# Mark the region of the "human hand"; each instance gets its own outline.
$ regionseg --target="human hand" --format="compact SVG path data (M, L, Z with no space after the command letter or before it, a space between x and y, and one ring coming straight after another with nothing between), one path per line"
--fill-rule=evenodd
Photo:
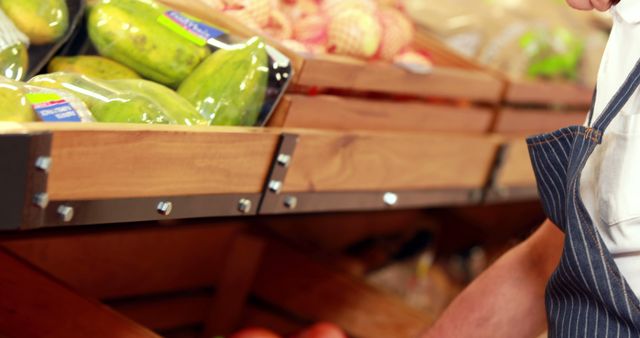
M613 5L617 4L621 0L567 0L567 3L572 7L581 10L590 10L595 9L601 11L605 11L609 9Z

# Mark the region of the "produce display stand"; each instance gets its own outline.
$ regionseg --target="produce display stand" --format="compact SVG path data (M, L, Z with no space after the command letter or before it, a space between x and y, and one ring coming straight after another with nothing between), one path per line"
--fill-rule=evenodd
M300 129L203 128L114 125L41 124L6 124L0 130L0 149L16 158L4 162L0 169L0 178L7 188L2 190L4 229L144 221L151 220L286 213L419 207L477 202L493 160L496 146L485 136L428 133L424 134L320 131Z
M530 196L531 184L517 140L491 133L521 133L507 119L508 111L496 115L505 95L506 81L495 74L470 65L419 35L415 42L431 51L436 65L429 74L420 74L386 64L361 62L346 58L301 56L286 50L276 41L266 39L291 59L295 73L290 87L266 128L157 126L113 124L0 123L0 153L10 156L0 163L0 226L0 244L16 257L15 270L25 269L49 281L57 279L69 286L58 289L26 284L21 293L47 293L86 300L78 294L103 302L143 326L161 332L196 326L202 331L188 337L227 334L241 325L277 325L290 332L314 321L329 320L343 327L352 337L413 337L434 319L356 277L297 248L291 248L259 232L262 221L276 222L294 214L325 215L356 211L382 211L480 205L500 187L502 201L514 196L503 189L521 189L517 196ZM195 1L162 0L176 8L202 18L243 37L255 36L253 31ZM87 311L87 322L102 322L89 316L93 311L113 327L143 337L156 335L107 311L78 307L58 314L66 317L71 311ZM61 333L55 337L75 337L85 333L81 327L76 334ZM24 301L16 298L11 305L22 311ZM72 332L77 328L67 325L59 329ZM27 338L45 337L38 333Z

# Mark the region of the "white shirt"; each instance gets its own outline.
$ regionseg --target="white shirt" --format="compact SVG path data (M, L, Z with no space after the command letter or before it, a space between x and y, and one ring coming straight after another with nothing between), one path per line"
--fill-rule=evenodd
M621 272L636 295L640 295L640 96L637 90L607 129L604 135L602 144L597 147L587 162L581 177L581 195L584 203ZM624 0L612 9L613 27L601 63L598 75L598 91L595 104L593 122L600 115L640 58L640 0Z

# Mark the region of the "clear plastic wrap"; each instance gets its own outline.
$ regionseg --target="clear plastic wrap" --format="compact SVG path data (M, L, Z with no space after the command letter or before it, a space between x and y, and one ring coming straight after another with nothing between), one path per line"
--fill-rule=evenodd
M0 76L15 80L20 80L25 76L28 66L28 53L27 48L29 44L29 40L13 23L0 8Z
M60 90L29 85L24 83L0 77L0 116L0 121L25 122L41 121L54 122L93 122L94 120L90 112L84 103L73 95Z
M28 36L32 44L36 45L52 43L63 37L69 27L69 11L65 0L0 0L0 6L22 32Z
M596 77L597 65L606 43L606 35L593 25L588 15L569 8L564 1L546 0L496 0L486 1L464 0L450 0L445 3L432 0L402 0L413 17L421 26L439 37L452 48L464 55L490 67L504 72L516 78L544 78L577 80L589 85Z
M110 80L104 80L92 79L80 74L60 72L36 76L28 82L36 86L59 89L68 92L82 100L87 106L97 121L106 122L161 124L206 125L206 121L189 102L167 87L150 81L138 79Z
M181 35L176 33L159 21L169 9L153 1L141 0L111 0L98 3L90 9L87 26L90 39L100 54L115 60L131 68L146 78L166 85L175 88L187 77L210 52L204 44L197 44Z
M159 4L151 0L102 0L92 6L88 16L87 31L93 45L99 54L124 64L145 78L178 89L179 94L188 100L211 125L264 125L284 93L292 77L291 61L259 38L240 39L197 19Z
M253 125L257 122L267 89L269 73L268 57L265 43L259 38L254 38L232 49L220 49L204 61L179 87L178 93L193 103L200 113L207 118L212 125Z
M49 73L60 72L69 72L82 74L92 78L105 80L124 79L139 79L140 77L136 72L125 66L117 62L101 56L86 55L67 57L59 56L52 59L49 64L47 70Z

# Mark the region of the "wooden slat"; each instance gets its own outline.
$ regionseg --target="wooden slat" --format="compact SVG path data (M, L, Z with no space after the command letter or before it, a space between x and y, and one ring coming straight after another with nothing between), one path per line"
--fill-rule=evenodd
M232 133L218 132L196 133L180 131L96 131L70 130L66 131L55 131L53 135L52 156L53 163L49 181L49 195L52 200L71 200L206 194L237 193L255 193L261 191L278 137L274 134L263 132Z
M456 107L410 102L403 103L390 101L370 100L329 96L317 96L313 97L298 95L289 95L288 100L288 113L279 126L294 128L307 128L345 130L401 131L417 132L430 131L452 131L476 133L487 132L490 128L494 113L488 109L469 107Z
M250 293L258 267L260 263L265 244L264 240L250 235L240 234L233 243L225 259L220 278L212 304L210 313L205 323L203 338L231 334L237 327L241 318L243 308Z
M507 91L506 98L506 102L513 103L546 104L551 105L559 104L580 107L589 107L592 96L592 90L587 88L581 87L575 84L565 83L560 83L541 81L516 81L511 83Z
M518 140L513 140L508 143L503 163L496 181L496 186L500 188L524 188L528 187L535 188L536 183L529 155L528 148L524 139L516 139Z
M97 302L83 298L60 284L53 281L41 273L15 258L0 250L0 324L0 333L8 337L33 338L131 338L160 337L150 331L138 325Z
M496 150L496 144L486 137L464 136L453 134L424 134L340 133L306 133L301 136L285 181L284 190L289 192L312 191L344 191L353 190L362 191L395 189L415 190L437 188L476 188L485 185Z
M572 125L579 125L583 124L586 118L586 112L577 111L571 112L562 112L547 110L506 109L499 113L494 132L505 134L532 134L549 132Z
M189 295L173 295L149 299L144 299L122 302L118 302L111 305L114 310L136 322L155 331L170 330L183 327L201 325L204 321L210 309L211 303L211 295L205 292Z
M83 294L100 299L114 298L166 292L212 286L218 281L221 266L230 240L236 230L234 224L225 226L190 226L82 234L74 235L62 235L42 238L5 240L2 244L17 255L44 270L78 290Z
M365 64L337 62L318 58L307 58L297 84L304 86L378 92L453 99L466 99L474 101L493 102L499 101L503 87L502 82L489 74L479 71L435 67L430 75L423 75L409 72L393 65L380 63L372 64Z
M254 292L260 298L301 318L312 321L324 320L333 322L345 329L351 336L359 338L379 337L412 338L423 328L431 323L432 319L418 310L414 310L395 298L381 292L352 277L338 273L296 252L271 243L267 248L262 264L254 284Z

